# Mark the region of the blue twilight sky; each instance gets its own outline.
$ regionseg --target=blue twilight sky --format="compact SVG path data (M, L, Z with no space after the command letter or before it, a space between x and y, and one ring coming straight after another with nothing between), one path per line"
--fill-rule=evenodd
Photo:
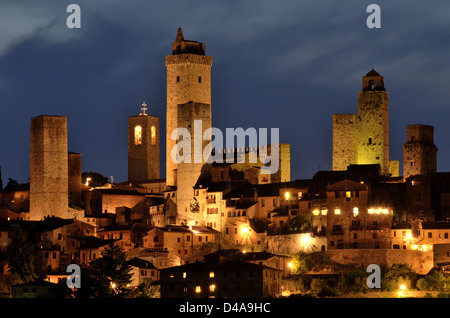
M406 124L426 124L435 126L435 143L438 147L438 171L450 171L450 4L447 0L424 1L350 0L173 0L159 1L137 0L53 0L0 0L0 160L4 185L10 177L26 183L29 177L29 130L31 117L45 114L68 116L69 151L83 153L83 171L96 171L119 182L127 180L127 116L138 114L141 102L146 100L151 115L160 116L162 137L165 131L166 86L165 81L165 56L171 54L171 46L179 26L183 28L185 38L206 43L206 54L213 56L212 79L212 100L213 126L224 130L228 127L280 128L280 141L291 144L292 179L311 178L316 170L331 170L332 113L355 113L357 109L357 91L361 89L361 77L373 68L385 77L385 86L389 93L390 121L390 158L402 161L402 146L406 138ZM81 7L81 29L68 29L66 25L66 7L74 2ZM381 6L381 29L368 29L366 8L371 2ZM165 141L161 140L161 177L165 177Z

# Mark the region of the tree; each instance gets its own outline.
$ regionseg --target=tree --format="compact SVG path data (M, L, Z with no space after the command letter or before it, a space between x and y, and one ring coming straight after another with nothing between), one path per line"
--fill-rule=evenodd
M33 251L33 247L28 241L26 233L19 227L18 227L13 230L11 238L11 242L7 249L7 259L9 267L11 272L18 275L22 281L27 282L34 280L37 276L35 272L34 260Z
M82 175L82 182L85 183L86 183L87 178L90 178L89 185L89 186L94 187L98 187L102 186L108 182L108 178L103 176L102 174L95 172L83 172Z
M387 269L383 275L382 282L382 289L388 291L393 291L398 289L401 284L407 284L409 289L414 285L417 280L418 275L413 271L409 265L405 264L394 264L389 268Z
M5 188L5 190L11 190L17 187L18 185L19 187L19 184L17 180L10 178L8 178L8 182Z
M450 283L450 279L444 275L444 273L438 269L434 269L424 277L419 279L417 283L417 288L420 290L425 291L446 291L447 289L448 284Z
M103 279L111 288L111 292L113 296L124 296L129 292L127 285L131 283L131 278L133 274L131 273L131 265L126 264L126 254L122 248L111 243L101 252L101 258L97 259L93 264L93 270L97 272L99 276L99 279Z
M304 274L309 271L314 267L314 262L311 256L312 255L305 252L298 252L294 254L293 254L291 258L291 262L292 266L291 265L292 273L295 274Z

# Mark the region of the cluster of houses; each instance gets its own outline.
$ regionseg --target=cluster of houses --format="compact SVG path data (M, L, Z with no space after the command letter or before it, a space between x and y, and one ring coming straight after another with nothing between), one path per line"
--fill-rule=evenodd
M107 184L96 188L86 187L80 196L85 217L70 219L48 217L40 221L27 220L28 191L26 185L0 192L0 253L5 255L14 227L20 226L27 234L30 242L35 246L36 271L53 283L68 277L66 269L70 263L88 267L91 262L101 257L101 250L113 242L126 252L128 261L133 269L132 287L139 286L146 278L159 283L162 297L179 297L276 296L282 292L282 279L290 275L290 256L299 251L325 253L340 263L357 256L362 263L387 262L408 263L420 273L425 273L435 266L446 268L450 263L450 225L448 221L450 202L450 173L438 173L428 176L417 176L406 179L380 176L378 165L352 165L345 171L318 171L312 179L275 183L253 184L244 179L233 180L231 177L213 181L202 178L192 190L194 209L198 215L198 225L170 224L166 218L173 206L177 190L161 187L162 180L155 180L142 184ZM4 274L8 274L8 265L3 256L0 271ZM366 256L362 258L356 252L364 252Z

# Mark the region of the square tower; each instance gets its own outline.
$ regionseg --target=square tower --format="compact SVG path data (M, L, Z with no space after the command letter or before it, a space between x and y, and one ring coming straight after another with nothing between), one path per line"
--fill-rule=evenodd
M403 146L403 177L405 181L409 177L417 175L426 176L437 171L437 152L438 148L434 144L434 126L421 125L417 124L416 125L407 125L407 141Z
M346 170L349 165L356 163L356 134L357 114L333 114L333 141L332 164L332 170Z
M184 162L178 163L175 175L177 190L177 196L176 200L177 206L177 223L183 223L189 225L195 225L195 221L199 221L198 213L191 212L191 204L195 204L194 197L194 187L202 171L205 161L203 155L203 150L211 141L202 139L206 129L211 128L211 106L208 104L190 102L178 105L178 127L187 129L191 135L190 144L190 162ZM196 148L200 145L201 149ZM201 121L201 128L199 125Z
M363 87L362 91L358 92L358 116L356 140L357 152L357 164L379 164L381 169L381 173L385 175L389 175L389 124L388 101L388 92L385 91L383 78L373 69L363 77Z
M379 164L381 175L397 175L395 162L390 168L389 153L389 125L388 102L388 92L385 91L384 84L384 78L373 69L362 78L362 91L358 91L358 114L337 114L333 115L333 149L332 170L346 170L350 164Z
M30 141L30 220L41 220L47 216L54 216L62 218L69 218L68 211L68 149L67 118L58 116L41 116L31 118Z
M146 114L147 105L143 102L142 107L142 112L136 116L128 116L128 182L141 182L160 178L160 142L159 121L159 117L153 116Z
M166 185L171 186L176 186L175 173L177 167L176 163L171 159L171 153L177 142L171 139L172 132L178 127L178 105L185 104L189 102L201 103L211 105L211 75L212 57L205 55L205 44L194 41L185 40L181 29L179 27L175 41L172 45L172 55L166 56L167 80L167 102L166 125Z

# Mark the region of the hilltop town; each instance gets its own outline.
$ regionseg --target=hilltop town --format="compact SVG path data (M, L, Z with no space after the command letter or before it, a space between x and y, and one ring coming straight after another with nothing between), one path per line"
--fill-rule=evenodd
M105 252L113 250L125 253L125 263L131 271L124 287L119 281L106 280L107 288L122 288L132 294L145 285L152 290L151 297L281 297L314 287L312 282L300 284L297 275L308 274L323 283L326 279L355 269L364 269L374 263L387 270L404 265L410 272L423 278L435 272L446 274L450 264L450 172L437 172L437 146L434 144L434 127L414 123L405 127L407 133L403 148L402 172L399 161L390 159L388 94L383 77L373 69L362 75L362 87L358 94L357 114L324 114L333 118L333 149L330 149L332 171L319 171L310 179L291 180L290 148L296 146L281 142L264 145L237 147L232 149L213 149L212 156L235 159L209 162L175 162L171 155L177 144L171 133L177 128L183 128L194 136L192 142L199 142L202 152L208 145L207 140L195 141L194 122L201 122L202 136L212 127L211 56L206 56L205 44L185 39L180 27L172 45L172 54L165 57L167 72L166 132L160 132L160 118L149 113L144 102L139 112L128 117L128 181L118 183L93 173L82 173L82 154L69 151L67 130L68 117L41 115L30 119L30 182L27 184L8 183L0 193L0 273L3 278L13 274L8 262L11 252L9 248L18 236L16 230L20 228L31 246L36 277L20 281L2 294L6 297L54 297L54 289L71 275L66 270L70 264L79 264L83 289L83 270L97 269ZM267 163L248 160L252 155L265 156L277 161L278 170L270 174L264 172ZM160 136L166 139L166 178L160 178ZM408 287L434 291L424 283ZM316 288L319 292L327 288Z

